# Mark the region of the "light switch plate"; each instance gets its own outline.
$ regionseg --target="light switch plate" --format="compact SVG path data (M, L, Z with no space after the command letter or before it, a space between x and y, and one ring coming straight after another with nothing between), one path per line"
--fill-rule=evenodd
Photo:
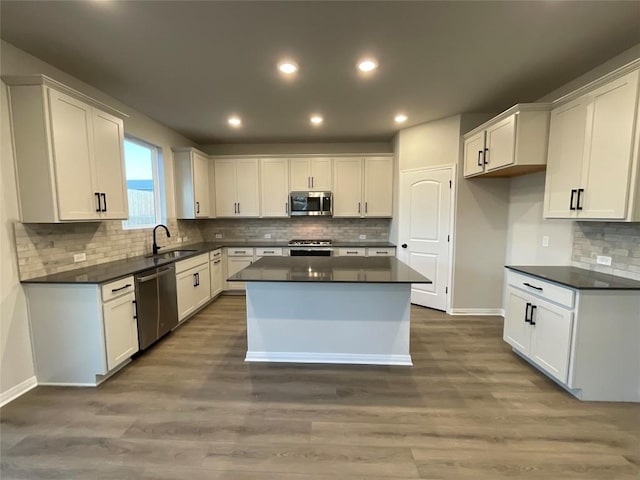
M220 233L216 233L215 235L215 239L216 238L218 239L223 237L224 236Z
M612 258L610 256L598 255L596 259L597 264L605 265L607 266L611 266L612 262Z
M265 235L264 233L264 238L267 239L271 239L271 235L270 233L266 233Z
M78 254L74 254L74 263L85 261L86 261L86 253L80 253Z
M542 246L544 247L548 247L549 245L549 237L548 235L544 235L542 238Z
M366 240L366 236L367 237L365 234L361 234L360 236L359 234L359 239L362 240Z

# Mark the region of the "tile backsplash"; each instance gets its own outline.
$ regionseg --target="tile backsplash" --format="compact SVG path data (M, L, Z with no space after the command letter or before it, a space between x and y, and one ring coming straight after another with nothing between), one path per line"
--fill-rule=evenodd
M388 241L391 219L358 219L300 217L296 218L268 219L224 219L206 220L201 222L202 237L213 242L216 234L222 234L222 240L233 239L265 240L265 234L271 234L271 240L280 241L287 241L294 238L309 239L329 239L347 241L359 241L359 235L366 235L366 241Z
M121 221L103 221L105 222L52 224L24 224L16 222L14 226L18 265L21 279L24 280L151 253L152 237L151 229L123 230ZM223 234L222 240L265 240L264 234L271 234L271 241L287 241L293 238L325 238L357 241L360 235L366 235L366 241L388 241L391 219L347 219L302 217L278 219L254 219L170 220L167 225L172 237L167 239L163 230L158 231L158 244L164 247L174 248L184 244L216 240L215 233ZM86 253L86 261L74 263L73 255Z
M633 279L640 280L640 223L585 222L575 222L574 227L572 258L573 265L579 267ZM597 264L596 259L598 255L604 255L612 258L612 265L608 266Z
M152 244L152 232L151 228L123 230L121 221L102 221L104 222L52 224L24 224L16 222L14 226L18 264L21 279L23 280L123 259L150 253ZM158 244L164 247L176 247L183 243L191 243L203 241L200 229L195 221L182 221L170 220L167 225L171 233L171 238L167 238L163 230L158 230ZM73 256L82 253L86 254L86 261L74 263Z

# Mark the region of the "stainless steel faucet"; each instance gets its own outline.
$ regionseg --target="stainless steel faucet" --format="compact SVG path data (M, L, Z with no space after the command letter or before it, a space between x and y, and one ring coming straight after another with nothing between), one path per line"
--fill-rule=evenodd
M163 227L166 232L167 238L171 237L169 230L166 225L160 224L156 226L155 226L153 230L153 243L152 247L153 255L157 255L158 251L161 247L160 248L157 244L156 237L156 232L158 228Z

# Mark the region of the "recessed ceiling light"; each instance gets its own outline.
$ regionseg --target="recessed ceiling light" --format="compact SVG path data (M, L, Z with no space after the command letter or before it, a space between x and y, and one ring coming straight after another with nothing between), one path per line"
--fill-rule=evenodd
M298 71L298 65L294 62L290 61L285 61L278 64L278 68L282 73L287 74L292 74Z
M240 118L236 116L231 116L233 117L229 117L228 122L231 126L235 127L239 127L240 126L242 122Z
M408 118L406 115L402 114L399 114L395 116L395 122L397 123L401 123L405 122Z
M319 125L323 122L323 118L319 115L312 115L310 119L311 123L315 125Z
M376 61L373 59L364 59L358 63L358 69L363 72L370 72L376 69L378 65Z

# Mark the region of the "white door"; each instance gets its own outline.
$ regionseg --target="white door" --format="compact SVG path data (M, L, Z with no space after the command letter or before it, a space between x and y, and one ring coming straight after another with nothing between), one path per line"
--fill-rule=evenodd
M445 311L448 306L448 288L450 265L449 245L450 225L452 167L401 172L399 216L399 242L401 246L398 253L399 259L431 280L433 284L416 284L412 285L411 302L419 305Z
M53 90L49 90L49 94L53 150L54 157L59 216L61 220L81 220L96 219L100 218L95 178L95 173L92 169L94 164L92 158L93 154L91 124L91 107L71 97Z
M333 217L361 217L363 213L362 196L362 171L363 167L361 158L340 158L334 160L334 179L333 202Z
M193 155L193 172L194 194L194 199L195 203L194 208L196 218L205 218L209 216L209 208L210 204L209 195L209 159L206 157L194 152Z
M93 108L92 122L93 126L93 138L96 172L99 192L103 195L102 200L102 218L115 219L128 219L128 202L126 185L123 147L124 141L123 120Z
M371 157L365 158L364 175L364 198L365 204L364 217L392 217L393 163L393 159L389 157Z
M261 205L261 217L288 217L289 172L288 159L271 158L261 159L261 194L262 198Z

